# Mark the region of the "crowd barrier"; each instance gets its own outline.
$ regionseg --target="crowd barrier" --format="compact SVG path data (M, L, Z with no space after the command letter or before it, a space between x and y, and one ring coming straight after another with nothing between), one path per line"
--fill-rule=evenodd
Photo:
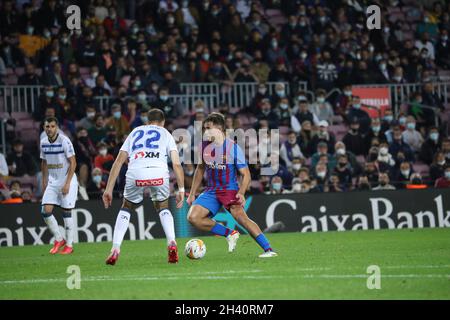
M300 233L313 232L415 228L440 227L450 228L450 189L424 189L422 190L373 191L367 191L340 193L295 194L277 195L254 195L248 197L245 206L249 216L259 224L262 229L268 229L272 231L299 232L299 242L302 239ZM10 205L0 205L0 246L15 246L49 244L52 240L51 235L41 217L39 204L12 204ZM75 229L75 242L92 242L111 241L116 217L121 204L121 200L114 200L112 208L105 210L100 200L78 201L72 212ZM124 238L134 240L144 240L165 237L159 218L149 201L145 201L131 216L129 230ZM175 200L170 198L170 207L174 216L177 237L200 237L208 234L196 230L186 220L188 209L187 203L180 209L176 209ZM244 229L222 208L215 217L216 221L245 234ZM61 212L55 212L63 233Z

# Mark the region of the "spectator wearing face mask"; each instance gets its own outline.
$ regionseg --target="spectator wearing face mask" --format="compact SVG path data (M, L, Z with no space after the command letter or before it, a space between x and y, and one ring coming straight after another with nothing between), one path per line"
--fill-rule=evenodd
M305 96L300 96L299 98L298 96L297 106L297 110L295 114L295 116L300 124L301 124L305 121L309 121L311 123L309 124L319 125L319 121L316 115L309 110L308 101Z
M282 99L287 97L286 88L284 83L283 83L280 82L275 85L275 91L272 95L270 99L271 104L273 105L277 105L280 101Z
M445 156L443 152L438 151L435 155L432 163L430 167L429 175L431 180L434 181L443 176L446 168L450 163L447 163Z
M377 163L378 161L379 170L383 172L392 170L394 167L396 163L392 156L389 152L388 145L387 143L381 143L378 152Z
M429 133L428 138L422 143L419 155L420 160L427 164L428 165L430 165L433 159L433 157L439 149L440 141L439 136L440 138L440 135L437 127L431 127L429 131Z
M335 152L334 156L336 159L341 155L346 155L349 163L353 171L353 174L358 175L362 170L361 166L358 162L355 155L350 151L347 150L344 143L342 141L338 141L335 145Z
M100 142L97 147L98 153L94 160L94 166L101 169L103 174L109 174L109 172L112 166L114 160L114 156L108 152L107 144L102 142Z
M315 102L314 103L310 105L310 111L314 114L315 114L319 121L327 121L328 123L332 123L333 121L334 114L333 109L330 103L325 100L325 92L323 89L319 89L316 93L317 97Z
M387 140L385 135L385 131L383 131L380 119L378 118L375 118L371 119L371 126L366 136L365 134L365 143L367 150L371 144L371 141L375 138L377 138L379 142L386 142Z
M79 125L87 130L89 130L93 127L95 126L95 122L96 110L95 106L91 105L87 105L89 106L86 106L86 115L80 120Z
M318 144L317 148L317 152L312 155L311 160L311 166L314 167L319 163L320 163L320 159L323 157L326 157L328 167L330 168L334 168L336 159L334 158L332 154L328 152L328 145L324 142L323 141Z
M309 148L309 152L312 153L316 151L319 143L322 142L326 143L327 147L329 153L332 154L334 153L334 146L336 142L336 140L335 135L331 132L330 132L328 128L329 126L327 121L320 121L318 125L319 129L317 133L313 137L310 142L308 148Z
M296 158L302 158L304 157L302 152L300 146L297 141L297 137L295 133L291 131L291 132L288 133L288 140L283 143L280 149L280 156L286 165L287 168L290 169L292 168L292 161Z
M281 194L285 193L285 189L283 187L283 181L281 177L276 175L273 177L272 177L270 185L270 189L264 193L274 195Z
M266 99L270 100L270 96L268 92L267 85L263 82L262 82L258 84L258 89L256 94L253 98L251 102L249 107L249 111L254 114L256 114L260 112L262 106L262 102L265 98Z
M414 172L413 171L412 166L409 162L405 161L400 164L400 165L399 169L395 175L394 173L395 180L394 178L395 185L397 189L402 189L406 188L406 184L409 182L411 177Z
M119 104L113 104L111 107L111 116L108 118L107 122L107 126L109 126L113 128L116 133L117 136L124 135L128 134L130 131L130 127L128 121L124 115L122 114L121 107Z
M390 182L389 175L385 172L381 172L379 173L378 184L379 182L378 186L375 187L371 190L394 190L396 189L395 186L391 185Z
M324 192L328 178L328 170L326 165L324 164L319 163L313 168L315 168L314 177L316 181L316 188L317 186L319 192Z
M403 141L403 138L401 130L399 128L395 128L393 132L393 140L389 145L389 153L393 156L396 161L399 161L397 154L402 153L404 156L406 161L412 162L415 160L413 151L412 150L410 146Z
M402 134L403 141L410 146L413 152L419 152L421 148L422 144L424 140L420 132L419 132L415 129L416 127L416 123L415 119L411 116L408 116L406 124L406 129Z
M106 187L106 183L103 179L102 176L102 170L99 168L95 168L92 170L90 182L87 187L87 192L89 197L93 199L99 197L104 191Z
M282 98L274 111L277 115L279 120L279 125L288 127L291 126L291 118L292 110L290 106L289 99L287 98Z
M450 188L450 166L447 166L444 172L444 176L436 180L435 184L435 188Z
M364 155L366 151L366 142L363 135L360 130L360 124L357 118L351 119L350 129L346 135L344 136L342 140L346 147L346 149L350 151L356 155Z
M344 190L351 188L353 175L353 170L350 163L349 162L347 157L344 153L344 155L339 155L337 158L337 164L334 170L333 174L337 175L339 179L339 182Z
M356 118L360 125L360 130L362 134L366 134L368 132L370 125L371 121L369 116L367 112L361 109L361 104L360 97L358 96L352 96L352 101L351 106L348 110L346 114L346 118L348 123L349 123L354 119Z
M139 116L136 116L134 120L131 124L131 129L133 129L142 125L146 125L148 121L148 119L147 112L141 110L138 115Z
M352 92L352 88L350 85L346 85L342 88L342 92L338 97L336 101L336 107L335 109L336 115L341 115L344 119L348 108L349 108L351 102Z
M302 181L298 178L294 178L292 181L292 187L290 191L285 193L302 193Z
M278 128L279 124L279 119L277 114L273 109L272 111L272 106L269 99L263 99L262 102L261 109L260 113L256 115L258 120L265 119L267 119L269 123L269 127L270 129L274 129Z
M391 109L386 109L383 117L381 120L381 133L382 131L386 139L387 139L386 132L390 129L391 125L394 120L394 117Z
M159 89L158 98L157 100L151 103L151 107L161 109L165 114L166 119L174 119L178 116L177 111L174 104L169 100L169 89L166 87L160 87Z

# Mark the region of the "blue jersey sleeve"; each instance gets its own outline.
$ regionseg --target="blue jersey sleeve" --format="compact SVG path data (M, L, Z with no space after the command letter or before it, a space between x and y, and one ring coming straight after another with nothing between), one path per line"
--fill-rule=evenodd
M248 167L245 157L244 153L240 147L236 144L234 144L233 149L233 155L234 163L236 167L238 170L244 168Z

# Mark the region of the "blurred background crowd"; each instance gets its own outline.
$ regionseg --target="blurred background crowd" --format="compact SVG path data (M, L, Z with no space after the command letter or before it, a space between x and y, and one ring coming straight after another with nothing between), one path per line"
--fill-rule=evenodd
M42 195L38 147L39 135L43 138L42 121L48 116L57 116L62 132L70 137L74 145L78 164L77 173L80 184L79 199L98 198L105 186L109 171L121 145L131 130L147 121L145 111L158 107L166 113L168 131L184 127L194 133L193 121L202 119L214 109L226 115L226 129L281 129L281 150L271 150L262 157L274 158L279 156L280 166L272 176L260 176L261 165L251 165L252 181L249 192L277 194L282 193L335 192L359 190L385 190L450 186L450 142L447 123L450 107L433 88L433 83L450 79L449 1L388 0L382 1L348 0L136 0L132 1L92 0L77 1L82 13L82 30L67 30L65 9L71 2L52 0L3 0L0 5L0 86L42 86L34 109L25 120L32 121L36 132L19 130L21 119L2 113L7 143L5 154L0 154L0 188L4 202L35 201ZM184 94L182 83L218 83L223 89L238 83L254 83L256 90L248 105L230 106L226 101L210 108L200 98L189 106L173 102L171 96ZM370 115L358 96L352 95L352 85L420 83L420 89L410 94L409 103L396 113L390 107L376 116ZM379 4L382 15L380 30L367 30L365 10L368 4ZM191 185L194 165L184 164L186 187ZM123 185L124 168L116 188L118 196ZM300 81L306 83L306 90L297 88ZM254 157L253 150L246 149L247 157ZM267 83L277 83L272 90Z

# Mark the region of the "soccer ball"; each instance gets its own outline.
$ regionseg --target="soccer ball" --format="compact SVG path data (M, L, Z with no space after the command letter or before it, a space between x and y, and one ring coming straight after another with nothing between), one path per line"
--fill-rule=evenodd
M185 253L188 258L193 259L200 259L204 257L206 253L206 246L204 242L202 240L198 239L190 239L186 244L185 249Z

